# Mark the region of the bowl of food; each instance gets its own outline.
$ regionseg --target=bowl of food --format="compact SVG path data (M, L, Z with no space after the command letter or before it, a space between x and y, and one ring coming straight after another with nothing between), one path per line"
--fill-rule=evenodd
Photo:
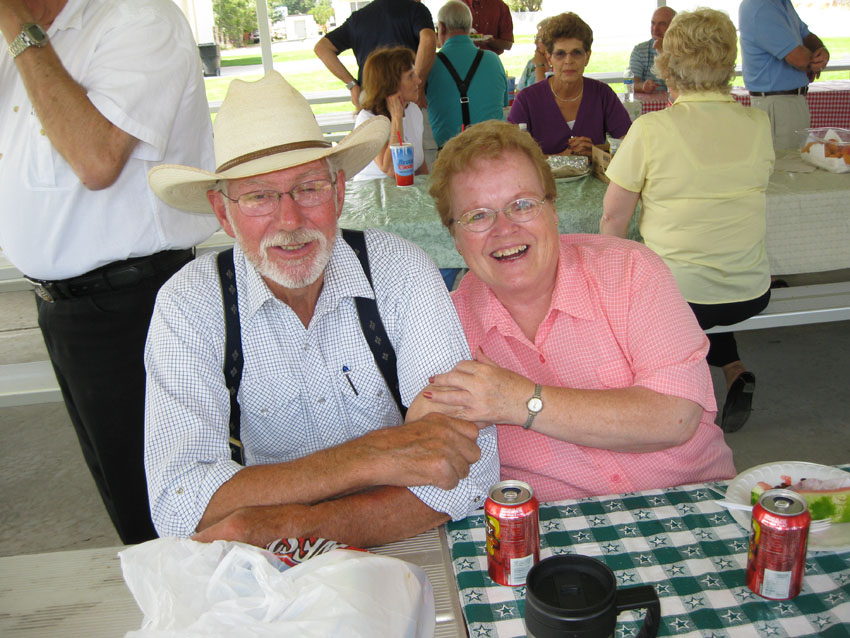
M803 160L825 170L835 173L845 173L850 172L850 130L846 129L827 127L809 129L803 146L800 152Z

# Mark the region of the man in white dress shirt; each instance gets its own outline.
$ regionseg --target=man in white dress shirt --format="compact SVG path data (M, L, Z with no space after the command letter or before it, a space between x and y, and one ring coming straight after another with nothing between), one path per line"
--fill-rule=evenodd
M480 507L499 475L494 425L481 429L467 421L425 414L422 392L430 377L469 357L466 341L439 273L421 249L387 232L366 230L360 247L338 229L347 175L354 175L374 157L389 137L388 119L378 116L362 124L335 147L325 141L306 100L275 71L256 82L233 81L215 121L215 173L186 166L157 166L148 175L152 190L167 203L186 210L213 212L236 243L232 255L206 255L184 268L159 293L147 345L146 467L154 522L160 534L191 536L201 541L225 539L265 545L278 538L317 536L366 547L411 536ZM398 363L389 369L382 362L388 344ZM374 322L384 325L386 338L375 338ZM363 304L376 311L369 321Z
M39 325L85 459L122 542L137 543L153 538L143 466L144 344L157 288L192 257L191 247L208 237L217 227L216 220L179 211L160 203L147 189L146 174L150 167L163 161L212 166L211 126L198 51L185 18L171 0L3 0L0 4L0 28L10 49L0 57L0 242L5 256L36 285Z

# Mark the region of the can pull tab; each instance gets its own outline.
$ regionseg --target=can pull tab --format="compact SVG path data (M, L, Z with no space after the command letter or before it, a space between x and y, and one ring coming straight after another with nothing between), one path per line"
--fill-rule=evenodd
M505 501L515 501L520 497L521 490L514 488L506 488L502 490L502 495Z
M776 497L773 502L773 503L777 510L787 511L793 504L793 500L783 497Z

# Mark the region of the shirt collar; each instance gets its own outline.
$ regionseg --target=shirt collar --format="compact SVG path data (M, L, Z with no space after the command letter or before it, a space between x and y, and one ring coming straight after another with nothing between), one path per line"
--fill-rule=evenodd
M734 98L730 94L717 92L689 92L680 94L674 103L675 104L687 102L735 102Z

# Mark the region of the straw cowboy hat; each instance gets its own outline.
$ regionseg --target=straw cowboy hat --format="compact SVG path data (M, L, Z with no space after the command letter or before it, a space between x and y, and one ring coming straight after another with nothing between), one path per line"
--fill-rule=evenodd
M375 117L359 126L335 146L324 139L320 128L306 99L276 71L271 71L258 81L250 83L234 78L214 122L214 147L217 170L213 173L193 167L165 164L156 166L149 171L148 180L151 188L158 197L170 206L187 211L213 213L206 194L219 180L240 178L268 173L331 157L336 168L344 170L346 177L354 176L375 157L389 138L390 124L384 116Z

